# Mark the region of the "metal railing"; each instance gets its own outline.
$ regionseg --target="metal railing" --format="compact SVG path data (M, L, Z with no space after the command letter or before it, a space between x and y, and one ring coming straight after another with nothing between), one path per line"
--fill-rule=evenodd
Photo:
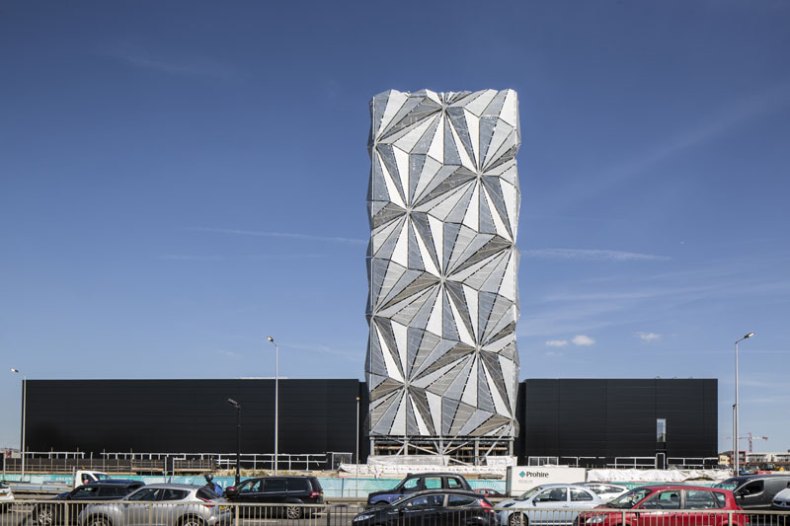
M557 509L511 506L484 510L462 506L456 507L397 507L367 508L359 501L334 502L318 505L296 503L278 504L240 504L221 501L208 501L187 503L114 501L92 502L57 501L49 499L15 500L0 512L0 526L121 526L142 525L175 526L260 526L264 524L280 524L292 526L364 526L376 524L388 524L394 526L420 526L433 525L460 526L470 524L481 526L526 526L530 525L565 526L790 526L790 512L772 511L759 512L706 509L622 510L606 509L584 510L563 508Z

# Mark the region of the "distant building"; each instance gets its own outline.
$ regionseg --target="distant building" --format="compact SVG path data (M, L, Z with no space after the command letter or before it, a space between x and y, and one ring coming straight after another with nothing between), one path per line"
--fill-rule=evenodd
M516 407L519 365L515 334L518 311L518 252L516 246L520 196L515 155L520 144L517 95L513 90L436 93L428 90L407 93L391 90L375 96L371 103L369 214L372 228L368 252L369 296L367 314L370 328L366 369L370 398L368 430L373 453L406 452L415 445L414 452L442 454L462 443L474 443L475 454L512 454L517 431Z

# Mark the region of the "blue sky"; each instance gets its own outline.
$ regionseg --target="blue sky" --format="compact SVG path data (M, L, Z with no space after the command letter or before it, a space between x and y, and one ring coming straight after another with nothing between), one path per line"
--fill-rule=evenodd
M513 88L519 92L522 133L519 167L522 189L520 228L520 378L719 378L721 449L730 448L735 340L750 330L758 334L741 346L741 431L770 437L754 444L757 451L790 449L787 372L790 335L790 178L790 1L545 1L520 2L53 2L5 1L0 6L0 348L6 371L0 378L0 447L19 444L20 378L7 371L16 366L32 379L135 378L227 378L274 375L273 349L265 337L272 334L280 342L280 375L291 378L363 378L367 328L365 321L369 99L386 89L451 91Z

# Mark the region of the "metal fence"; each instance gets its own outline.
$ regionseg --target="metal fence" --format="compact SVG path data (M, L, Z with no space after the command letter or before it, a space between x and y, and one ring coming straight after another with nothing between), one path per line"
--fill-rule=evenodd
M497 507L484 514L467 507L425 508L378 508L366 510L362 502L336 502L323 505L288 504L240 504L208 501L200 503L107 501L101 502L70 502L47 499L13 501L0 515L0 526L143 526L259 526L267 524L279 524L291 526L369 526L377 525L406 526L520 526L528 525L543 526L790 526L790 512L717 511L711 509L644 511L594 509L590 510Z

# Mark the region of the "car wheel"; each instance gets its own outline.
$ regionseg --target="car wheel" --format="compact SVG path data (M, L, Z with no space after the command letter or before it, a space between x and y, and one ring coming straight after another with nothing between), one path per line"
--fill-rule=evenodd
M202 518L193 516L188 516L181 519L179 526L205 526L205 522Z
M51 506L44 505L38 507L36 513L36 521L39 526L52 526L55 522L55 509Z
M301 518L302 514L302 510L301 506L290 505L286 507L286 515L288 519L297 519Z
M0 504L0 514L5 513L9 510L10 504Z
M516 512L511 514L508 519L508 526L527 526L529 521L527 517L524 514Z
M86 526L112 526L111 521L107 518L103 516L98 515L96 516L92 516L88 518L86 522Z

